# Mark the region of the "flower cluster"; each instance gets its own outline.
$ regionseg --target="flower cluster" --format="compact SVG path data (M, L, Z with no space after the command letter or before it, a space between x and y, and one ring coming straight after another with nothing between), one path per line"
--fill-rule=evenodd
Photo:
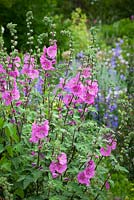
M55 68L54 69L53 64L57 63L56 62L55 58L57 53L57 46L55 42L54 45L47 47L49 48L44 47L43 52L43 53L40 58L40 62L43 69L46 70L54 70Z
M117 105L118 107L117 101L119 97L120 93L119 87L115 87L114 90L110 88L108 88L107 93L108 94L103 94L103 90L100 89L100 91L97 98L96 99L96 107L98 111L99 115L98 120L104 123L105 123L106 126L112 128L114 130L116 130L118 127L118 114ZM104 104L102 105L104 105L105 109L102 109L100 105Z
M42 125L39 125L34 122L32 125L32 135L30 139L30 142L37 143L42 139L48 136L49 128L49 123L47 119Z
M78 173L77 178L77 179L80 184L85 184L83 185L89 186L90 182L90 179L94 177L95 173L95 164L93 160L90 160L87 164L86 168L82 171Z
M74 77L70 79L64 84L64 80L62 79L59 85L59 87L60 87L66 92L64 96L63 97L63 101L66 106L68 106L72 103L70 102L73 102L75 106L77 104L81 104L85 103L89 105L94 104L95 97L97 96L98 90L98 85L97 81L92 81L87 79L90 75L90 69L88 68L84 69L83 68L82 74L79 73ZM85 79L84 81L81 81L81 77Z
M35 67L35 61L34 57L28 54L25 54L24 57L24 63L23 67L21 71L21 73L26 75L30 78L33 79L38 78L39 74L39 71L33 67Z
M20 98L20 93L17 86L17 76L18 78L20 74L19 73L18 68L20 65L20 58L18 57L14 57L16 58L12 59L9 57L8 56L6 61L8 64L8 68L5 70L2 64L0 64L0 74L1 72L0 81L0 90L2 99L4 102L6 106L10 105L12 101L17 100ZM6 79L8 76L8 80Z
M112 140L111 142L111 140L108 142L112 144L107 144L106 148L102 147L100 148L100 152L102 156L106 157L111 155L111 151L116 149L116 146L117 144L115 140Z
M62 153L58 155L57 160L58 161L52 161L49 167L51 173L53 178L56 178L64 172L66 171L67 167L67 155L66 154L62 152Z

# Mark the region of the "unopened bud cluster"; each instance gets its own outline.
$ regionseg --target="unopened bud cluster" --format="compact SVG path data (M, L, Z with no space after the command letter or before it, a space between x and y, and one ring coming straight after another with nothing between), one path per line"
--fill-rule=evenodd
M31 28L33 17L32 11L28 11L26 14L26 20L28 32L27 33L27 39L28 37L27 41L27 45L29 45L30 47L30 51L32 54L32 50L33 52L31 45L32 47L34 38L33 35L33 29Z
M13 194L10 193L11 189L11 184L8 183L6 177L1 177L0 180L0 188L2 188L2 193L4 194L2 194L5 200L13 200Z
M16 46L17 46L18 43L17 40L18 39L17 32L16 28L17 24L13 24L12 22L7 24L7 28L8 28L12 37L11 42L11 50L14 51Z

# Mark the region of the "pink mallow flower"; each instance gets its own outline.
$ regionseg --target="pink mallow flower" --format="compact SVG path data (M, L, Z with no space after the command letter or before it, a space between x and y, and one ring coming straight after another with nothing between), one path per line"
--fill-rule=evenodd
M91 167L87 167L84 171L85 171L86 176L90 179L94 177L95 173L95 170L90 168Z
M6 106L10 105L13 100L17 100L21 97L20 96L19 90L18 90L16 81L14 79L13 88L13 89L8 91L4 91L2 94L2 98L4 101Z
M47 59L43 54L40 58L40 62L43 69L46 70L54 70L55 68L53 66L52 61Z
M77 178L77 179L80 184L85 184L83 185L89 186L90 182L90 180L86 174L86 172L84 171L82 171L78 173Z
M16 56L15 58L11 58L9 55L7 58L8 64L9 69L10 68L14 67L13 66L18 68L19 66L20 68L21 61L20 57Z
M117 142L116 141L112 141L111 148L113 150L115 150L117 145Z
M66 171L67 167L67 158L66 154L62 152L57 158L57 161L52 161L49 167L49 169L51 173L53 178L56 178L61 174Z
M11 76L15 78L19 76L19 72L17 68L15 68L14 71L10 71L8 74L10 75L8 76Z
M108 181L107 180L105 184L106 190L109 190L110 189L110 185Z
M53 70L56 68L52 67L54 66L52 65L56 63L56 59L55 58L57 54L57 45L55 42L55 44L47 48L45 47L44 46L43 53L40 58L40 62L43 69L46 70Z
M93 160L89 160L91 161L88 161L87 166L89 168L92 170L95 170L95 166L96 166L94 161Z
M14 85L13 83L14 87L11 93L12 99L13 100L19 100L20 96L20 93L17 87L17 84L15 80L14 81Z
M88 68L83 69L82 73L82 77L85 78L89 78L91 76L91 72L89 71L91 71L90 67L86 67Z
M47 48L47 53L50 58L53 59L56 57L57 53L57 47L56 42L55 44Z
M90 93L88 89L86 90L85 91L83 95L81 99L81 96L80 99L84 100L82 101L90 105L94 104L95 96Z
M66 90L64 91L69 91L71 93L76 96L81 96L83 92L84 88L83 84L81 84L83 83L79 81L80 76L79 72L75 77L71 78L66 84L64 88Z
M2 92L2 101L3 99L6 106L7 106L11 104L12 100L11 92L9 91L6 91Z
M67 167L67 164L61 165L63 164L57 163L56 166L56 171L60 174L61 174L66 171Z
M109 145L108 144L106 148L102 147L100 148L100 152L102 156L110 156L111 152L111 151L116 149L117 142L114 140L112 140L112 141Z
M6 71L3 67L1 63L0 66L0 74L3 74L1 73L5 74L6 72Z
M30 139L30 142L37 143L38 143L39 140L44 138L47 137L49 130L49 123L47 119L42 125L39 125L34 122L32 125L32 135Z
M108 144L106 148L102 147L101 146L100 152L102 156L106 157L111 155L111 146L109 145Z
M24 65L21 71L21 73L26 75L30 78L33 79L38 78L39 74L39 71L36 69L34 69L35 63L34 57L32 57L28 54L25 54L24 57Z
M66 154L62 152L63 153L59 154L57 158L60 164L63 165L67 164L67 155Z
M15 103L15 104L17 107L21 105L22 103L22 101L20 100Z
M63 97L63 101L66 106L68 106L70 103L71 105L71 103L73 99L73 98L72 94L67 94Z
M89 186L90 182L90 179L94 177L95 175L95 164L93 160L89 160L91 161L88 161L86 168L81 172L78 173L77 178L78 182L82 184L86 184L84 185Z

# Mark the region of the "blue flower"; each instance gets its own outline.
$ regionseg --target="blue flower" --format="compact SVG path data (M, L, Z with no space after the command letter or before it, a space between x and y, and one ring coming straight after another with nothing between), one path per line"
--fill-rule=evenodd
M82 51L78 53L76 57L80 59L84 57L84 55Z
M126 77L122 74L121 73L120 77L122 80L126 80Z
M35 88L41 95L42 93L42 88L43 80L41 76L39 76L38 80L35 86Z

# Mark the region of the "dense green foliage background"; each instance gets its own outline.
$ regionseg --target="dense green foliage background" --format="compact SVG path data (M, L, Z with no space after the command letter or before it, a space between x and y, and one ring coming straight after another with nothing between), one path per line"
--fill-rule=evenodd
M26 13L29 9L33 11L34 19L34 33L35 35L46 31L42 21L43 17L46 16L54 17L56 23L59 25L58 28L60 30L64 28L63 24L66 19L71 19L72 12L77 8L81 8L82 12L86 14L87 18L86 24L90 27L93 23L102 24L110 24L118 20L125 18L129 18L133 15L134 5L134 0L96 0L63 0L65 1L57 0L2 0L0 2L0 24L5 28L8 22L12 22L17 24L18 35L19 37L18 49L23 50L27 47L25 46L26 36L26 32L27 32L25 19ZM6 28L4 35L6 45L9 49L9 33ZM132 28L130 23L129 27L132 32L130 33L129 29L125 28L124 30L126 31L133 35L133 28ZM115 30L117 26L113 26L116 27L112 29L112 33ZM68 21L65 26L69 26ZM105 26L104 31L105 33Z

